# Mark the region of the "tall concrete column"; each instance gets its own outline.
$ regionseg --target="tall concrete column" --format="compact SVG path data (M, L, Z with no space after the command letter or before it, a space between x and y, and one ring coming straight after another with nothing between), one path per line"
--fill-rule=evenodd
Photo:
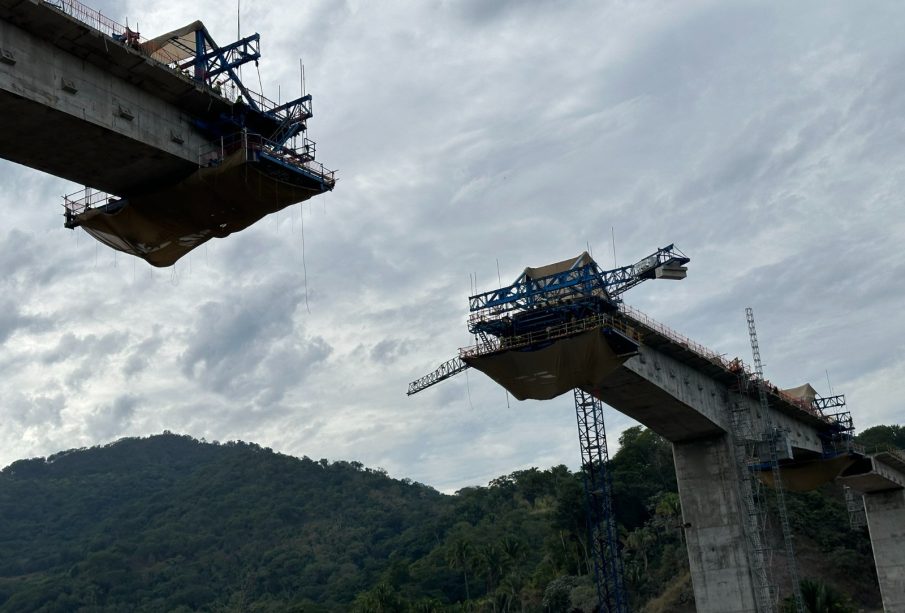
M740 495L738 478L729 437L724 435L719 437L673 444L674 457L696 607L699 613L756 613L755 589L742 528L745 524L744 507Z
M868 493L864 494L864 500L867 520L884 609L888 613L905 613L905 490L899 489L888 491Z

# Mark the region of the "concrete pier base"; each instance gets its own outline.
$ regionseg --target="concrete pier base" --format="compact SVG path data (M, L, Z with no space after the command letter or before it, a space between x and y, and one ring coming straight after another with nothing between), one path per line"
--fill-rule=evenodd
M905 613L905 490L899 489L889 491L868 493L864 495L864 499L866 514L884 609L888 613Z
M743 502L740 498L739 481L733 460L731 443L727 435L707 439L672 444L696 606L698 613L756 613L755 589L743 529L745 522Z

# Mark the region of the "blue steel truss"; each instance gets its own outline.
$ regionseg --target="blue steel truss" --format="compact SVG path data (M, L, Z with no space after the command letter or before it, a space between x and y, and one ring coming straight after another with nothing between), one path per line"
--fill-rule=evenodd
M854 427L851 413L845 409L846 403L844 394L826 397L815 397L811 402L812 406L816 409L830 427L827 431L820 432L819 436L823 445L823 457L831 457L854 450ZM836 412L827 412L834 409Z
M560 338L556 331L584 330L583 323L600 327L608 337L613 349L628 352L638 349L636 342L606 324L607 313L616 310L622 293L648 279L663 278L683 279L688 258L670 244L632 265L604 271L585 253L563 270L535 277L537 271L527 270L511 285L469 297L469 329L478 342L476 354L505 350L529 351L545 346ZM628 612L628 600L624 587L617 526L613 506L611 480L602 402L589 392L576 387L574 394L587 507L589 539L600 611L610 613ZM466 370L469 366L462 358L463 354L444 363L432 372L409 384L409 396ZM497 337L498 341L489 340L488 335Z
M822 412L828 409L844 407L846 406L845 395L834 395L836 396L822 397L815 397L812 402L812 406Z
M239 66L252 61L258 62L260 56L260 35L256 33L223 47L217 45L205 28L200 28L195 32L196 42L196 51L191 63L194 69L194 79L213 85L219 76L225 73L239 87L251 107L258 110L254 100L245 89L235 70Z
M523 274L511 285L469 297L469 307L471 312L492 308L505 311L520 310L544 306L560 297L563 292L584 296L597 296L616 301L617 296L647 279L655 278L657 268L664 266L682 266L691 260L673 246L669 245L632 265L604 271L593 260L580 258L567 270L536 278Z
M656 278L665 268L684 274L683 266L691 260L672 245L668 245L632 265L605 271L586 254L579 258L567 269L536 278L526 271L511 285L471 296L469 300L469 308L472 313L468 329L474 334L489 334L499 337L527 334L539 329L615 310L621 294L646 280Z
M219 46L203 26L195 32L195 45L194 50L177 41L173 41L191 56L175 65L177 69L189 70L194 80L204 84L219 92L224 77L238 89L240 100L247 108L248 113L256 114L265 119L273 126L272 132L264 135L271 141L283 145L306 129L306 121L313 116L311 95L305 95L282 104L278 104L251 90L243 83L236 69L251 61L257 65L260 58L260 35L256 33L224 46ZM237 113L219 123L207 122L199 126L219 136L247 127L245 113Z

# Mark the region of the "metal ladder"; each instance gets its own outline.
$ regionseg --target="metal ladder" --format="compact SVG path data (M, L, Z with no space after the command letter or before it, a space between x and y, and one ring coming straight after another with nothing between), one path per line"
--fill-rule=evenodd
M795 606L797 613L805 613L805 609L802 596L797 563L795 556L792 533L785 501L785 496L778 459L777 444L780 432L773 422L771 415L760 355L753 313L750 307L745 310L747 320L756 378L754 382L757 388L761 412L764 425L764 434L763 438L769 450L769 461L771 468L778 512L780 520L788 567L788 573L792 586L792 592Z
M770 549L766 544L766 507L764 503L762 484L753 474L750 466L756 455L758 439L754 433L751 409L744 392L748 383L743 374L739 374L734 403L730 404L730 422L732 430L732 448L738 475L739 492L744 506L745 522L743 528L748 548L748 558L755 584L756 605L758 613L773 613L776 608L776 588L772 581L767 558Z

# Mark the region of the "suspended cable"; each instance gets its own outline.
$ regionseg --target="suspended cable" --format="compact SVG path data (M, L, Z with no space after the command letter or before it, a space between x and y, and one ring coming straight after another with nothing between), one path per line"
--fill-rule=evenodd
M470 392L470 384L468 376L468 372L466 368L465 372L466 378L466 385L467 397L469 404L471 410L475 410L474 409Z
M260 70L259 66L257 62L255 62L256 69L259 82L259 90L262 96L264 95L262 82Z
M303 204L300 202L300 215L301 237L302 259L304 279L304 284L306 311L310 314L311 312L308 297L308 290L307 271L305 249L304 217L303 214Z

